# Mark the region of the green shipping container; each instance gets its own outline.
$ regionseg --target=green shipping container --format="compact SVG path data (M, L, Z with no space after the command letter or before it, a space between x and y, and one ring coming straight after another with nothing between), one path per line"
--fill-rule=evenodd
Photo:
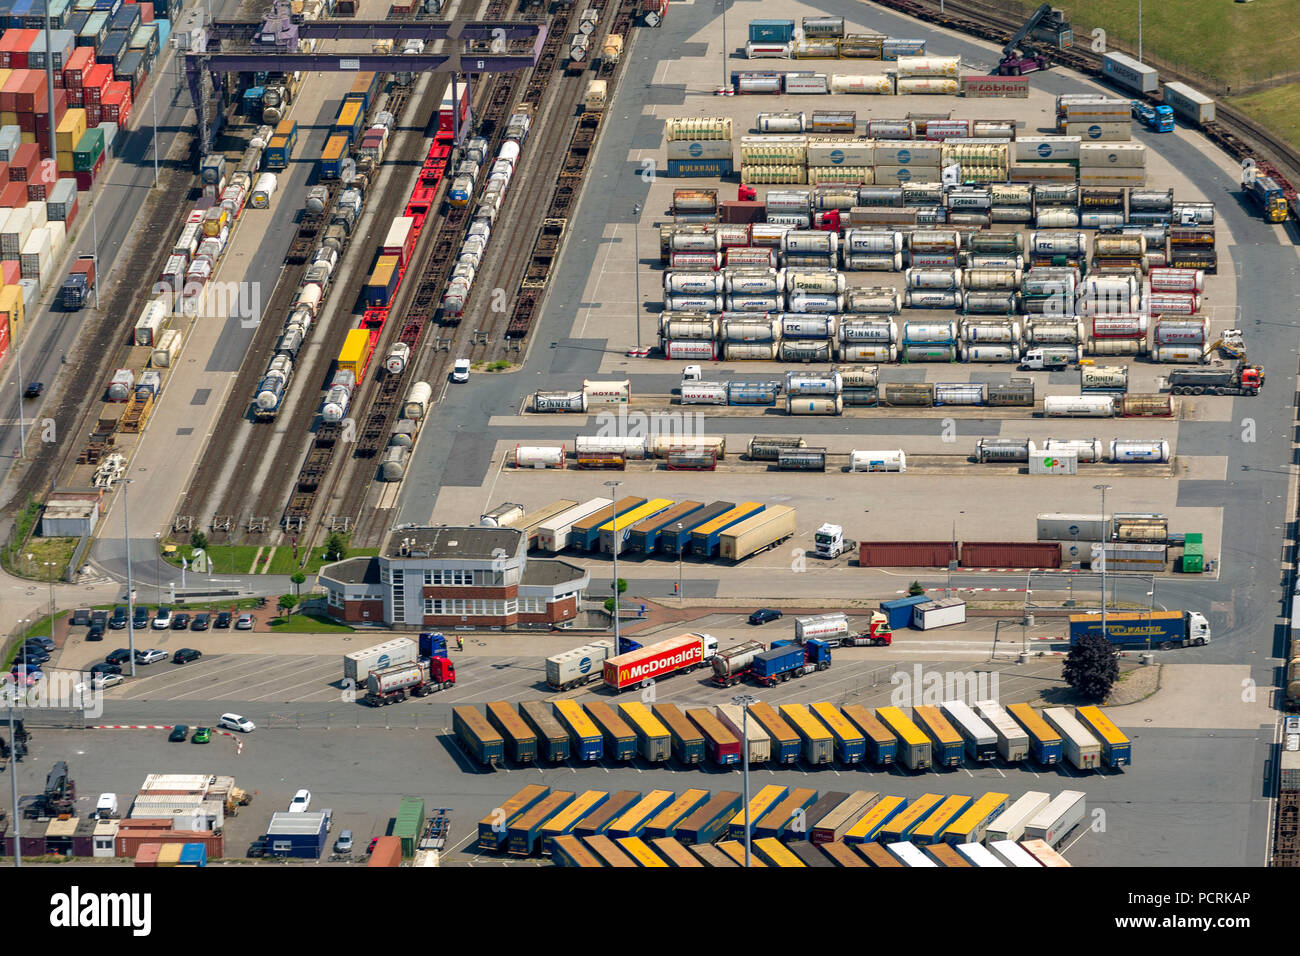
M75 146L73 151L74 171L79 172L88 172L93 170L94 166L104 151L104 133L101 128L96 127L87 131Z
M401 800L392 835L401 839L403 857L408 858L413 857L425 820L425 803L423 797L405 796Z
M1181 567L1182 573L1204 573L1203 533L1186 533L1185 538L1184 553Z

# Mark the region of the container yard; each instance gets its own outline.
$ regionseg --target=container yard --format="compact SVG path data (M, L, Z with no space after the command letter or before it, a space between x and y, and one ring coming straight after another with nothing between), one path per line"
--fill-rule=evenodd
M168 3L52 4L52 45L19 2L0 3L0 364L12 369L13 500L17 541L6 550L11 619L33 624L45 610L87 603L86 624L51 620L53 668L110 674L94 749L77 726L38 730L106 777L177 751L125 745L212 710L212 742L248 765L269 807L247 856L304 855L332 865L711 867L1234 865L1295 860L1291 730L1278 727L1275 794L1245 793L1229 751L1300 700L1299 652L1263 617L1294 503L1275 439L1292 423L1294 329L1256 316L1287 314L1295 265L1291 154L1204 83L1124 50L1093 54L1059 10L1024 20L955 0L892 0L829 13L793 4L720 10L648 0L563 4L298 0L169 9ZM1194 798L1235 822L1194 847L1167 821L1122 811ZM1071 689L1065 661L1081 646L1110 648L1123 679L1098 703ZM1285 688L1244 699L1236 672L1264 654ZM54 773L42 799L54 811L72 785ZM14 667L21 681L46 651L27 643ZM38 845L61 853L54 819ZM65 568L39 570L66 541ZM1231 694L1205 692L1231 670ZM224 831L241 842L249 811Z

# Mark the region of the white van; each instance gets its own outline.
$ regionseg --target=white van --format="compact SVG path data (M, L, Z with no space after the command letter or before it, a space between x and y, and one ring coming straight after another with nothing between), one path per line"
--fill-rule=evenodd
M1035 370L1063 369L1078 362L1078 348L1073 346L1047 346L1049 347L1034 348L1025 352L1020 364L1020 369Z
M101 819L116 819L119 815L119 807L117 797L115 793L103 793L99 795L96 806L96 818Z

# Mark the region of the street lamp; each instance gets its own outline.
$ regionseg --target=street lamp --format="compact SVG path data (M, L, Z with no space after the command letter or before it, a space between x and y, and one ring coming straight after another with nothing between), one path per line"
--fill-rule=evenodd
M161 572L160 568L161 562L161 532L155 532L154 535L156 542L156 589L158 593L158 602L162 604L162 595Z
M41 562L46 568L51 569L47 573L49 577L50 595L50 636L53 637L54 630L55 612L54 579L54 568L57 568L58 563L51 561Z
M617 557L619 548L619 531L616 513L613 520L614 540L612 548L613 562L614 618L615 642L615 654L621 653L620 624L620 601ZM611 489L611 499L617 503L617 496L616 489L623 483L617 480L605 481L605 486Z
M130 478L122 478L123 491L122 495L124 510L124 537L126 556L128 611L128 646L130 653L130 676L135 677L136 673L134 634L134 593L131 560L131 553L129 523L129 496L127 486L134 481Z
M1142 4L1142 0L1138 0L1138 40L1137 59L1139 63L1142 61L1142 23L1143 19Z
M747 723L749 706L757 702L757 698L750 695L735 695L731 701L742 709L742 739L741 743L742 757L745 845L745 866L749 869L751 860L750 807L750 798Z
M1110 536L1106 524L1105 496L1107 491L1113 487L1107 484L1097 484L1092 487L1101 492L1102 522L1103 540L1101 546L1102 567L1101 572L1102 576L1101 585L1101 635L1103 639L1107 639L1106 588L1106 559L1105 550Z
M636 344L639 351L641 345L641 337L640 318L642 305L640 297L639 286L639 218L642 208L641 203L634 203L633 212L634 264L635 313L636 329Z

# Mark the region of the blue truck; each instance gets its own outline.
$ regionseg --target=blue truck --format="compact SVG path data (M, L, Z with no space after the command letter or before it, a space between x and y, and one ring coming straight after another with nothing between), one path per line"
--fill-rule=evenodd
M1174 115L1171 106L1150 104L1140 100L1131 100L1132 117L1154 132L1162 133L1174 131Z
M434 632L421 632L418 637L418 655L422 658L440 657L445 658L449 657L446 639L442 633Z
M829 645L822 640L810 639L801 645L795 642L782 640L773 642L771 649L755 656L750 673L760 684L771 687L777 683L815 671L828 669L831 664L831 653Z
M1167 649L1177 646L1202 646L1210 642L1211 632L1208 620L1200 612L1175 610L1158 612L1111 612L1106 615L1104 635L1112 645ZM1077 614L1070 617L1070 642L1072 646L1086 634L1102 635L1102 616L1098 614Z

